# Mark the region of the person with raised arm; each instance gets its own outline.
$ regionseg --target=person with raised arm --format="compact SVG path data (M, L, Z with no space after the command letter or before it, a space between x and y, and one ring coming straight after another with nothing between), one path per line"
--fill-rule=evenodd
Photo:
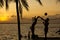
M45 19L41 17L40 17L42 21L43 19L43 23L45 27L44 29L45 39L46 40L47 40L47 35L48 31L49 19L50 18L45 18ZM45 13L45 16L47 16L47 13Z
M35 26L37 23L37 19L38 21L39 16L36 17L36 15L33 19L32 26L30 28L32 33L32 37L33 39L35 35L34 30L35 32Z

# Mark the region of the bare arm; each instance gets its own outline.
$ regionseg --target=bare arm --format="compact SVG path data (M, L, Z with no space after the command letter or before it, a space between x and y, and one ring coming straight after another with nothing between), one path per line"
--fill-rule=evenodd
M40 18L44 21L45 21L41 16Z
M42 17L38 16L37 19L40 18L44 21L45 21Z
M37 19L41 17L39 16L38 16Z

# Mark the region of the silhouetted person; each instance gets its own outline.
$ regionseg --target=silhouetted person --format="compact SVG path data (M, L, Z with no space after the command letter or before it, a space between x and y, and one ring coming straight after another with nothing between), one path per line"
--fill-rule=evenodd
M41 17L40 17L44 22L43 23L45 27L44 30L45 36L45 40L47 40L47 35L48 31L49 19L49 18L44 19ZM45 16L47 16L47 13L45 13Z
M36 17L36 15L33 19L33 22L31 27L30 28L32 33L32 37L33 39L35 35L34 32L36 23L37 25L37 20L39 17L40 16Z

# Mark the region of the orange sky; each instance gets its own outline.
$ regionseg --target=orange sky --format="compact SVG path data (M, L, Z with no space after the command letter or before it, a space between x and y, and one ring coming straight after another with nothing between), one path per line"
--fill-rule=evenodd
M43 4L43 6L39 5L39 3L34 0L27 0L27 1L29 5L29 11L25 11L27 10L23 7L23 19L25 17L26 18L30 18L34 16L39 16L37 15L41 16L46 12L49 14L47 15L51 15L60 14L60 3L57 3L56 5L56 0L41 0L41 1ZM3 16L4 14L8 14L5 16L9 16L10 17L12 15L16 15L16 8L15 10L16 6L15 8L15 3L10 3L9 6L9 10L7 12L4 6L4 8L0 8L0 17L2 15Z

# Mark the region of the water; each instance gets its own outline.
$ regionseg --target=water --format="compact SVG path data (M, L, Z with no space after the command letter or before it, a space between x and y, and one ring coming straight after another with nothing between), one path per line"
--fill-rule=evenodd
M0 24L0 40L18 40L18 30L17 27L18 29L17 24ZM60 37L60 35L55 32L58 31L60 28L60 24L50 24L49 27L48 37ZM39 37L44 37L44 25L42 24L36 24L35 29L35 34L39 35ZM27 36L28 32L29 30L30 32L30 28L31 24L21 24L21 33L23 36ZM22 40L27 40L24 38L22 38Z

